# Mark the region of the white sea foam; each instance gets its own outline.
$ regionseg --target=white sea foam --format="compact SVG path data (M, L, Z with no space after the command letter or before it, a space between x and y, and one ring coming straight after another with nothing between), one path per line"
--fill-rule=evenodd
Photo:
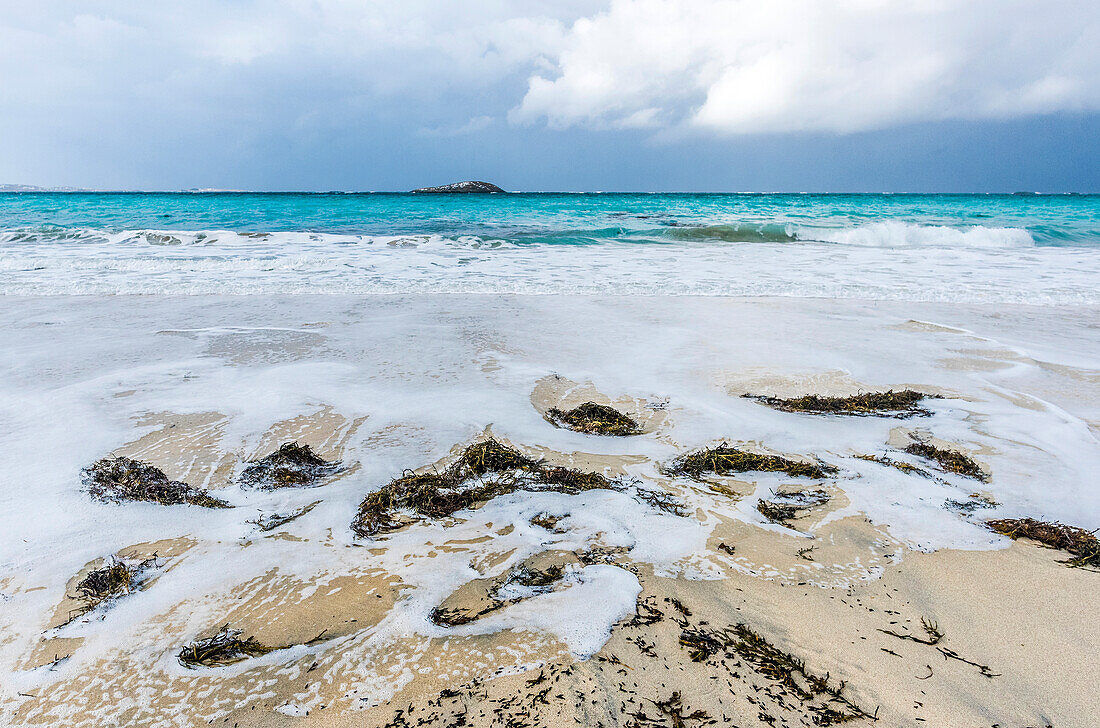
M805 227L797 229L796 236L799 240L831 242L853 245L888 248L907 247L988 248L999 249L1032 247L1035 241L1027 230L1016 228L975 226L963 228L931 225L921 225L899 221L884 221L854 228L830 229Z
M606 239L590 244L527 243L474 236L408 235L371 236L291 232L247 234L229 231L136 230L113 233L63 231L48 241L25 232L0 233L0 295L118 294L333 294L472 293L772 296L955 302L988 302L1068 305L1100 303L1100 247L1045 247L1032 245L1027 231L1005 228L949 228L890 222L845 230L801 229L797 235L819 241L737 243L696 237L685 239Z

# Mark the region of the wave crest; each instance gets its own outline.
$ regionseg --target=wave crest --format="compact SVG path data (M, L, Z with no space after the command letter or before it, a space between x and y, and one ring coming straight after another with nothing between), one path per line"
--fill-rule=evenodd
M899 221L884 221L858 227L839 229L801 228L796 233L796 238L801 241L827 242L870 247L946 247L969 248L1019 248L1032 247L1035 242L1028 230L1017 228L976 226L965 228L916 224Z

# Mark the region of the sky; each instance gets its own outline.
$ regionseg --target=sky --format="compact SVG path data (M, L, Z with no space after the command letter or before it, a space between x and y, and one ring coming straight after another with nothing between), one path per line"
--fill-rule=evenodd
M850 191L1100 191L1100 15L1095 0L596 0L156 0L0 0L0 182L113 189L396 190L482 178L512 190Z

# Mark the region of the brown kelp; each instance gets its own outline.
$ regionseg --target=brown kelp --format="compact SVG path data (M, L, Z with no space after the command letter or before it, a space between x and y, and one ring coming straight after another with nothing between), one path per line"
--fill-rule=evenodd
M758 502L756 508L760 513L773 522L787 526L788 522L801 516L804 511L825 504L831 499L826 491L819 489L814 490L785 493L773 493L773 497L769 500L763 499Z
M439 606L433 609L429 616L432 622L440 626L452 627L469 623L507 606L517 603L537 594L549 592L566 574L565 568L560 564L550 564L543 568L520 564L495 581L488 590L486 599L478 609L464 609ZM518 595L514 592L516 587L520 587L524 593Z
M912 390L893 391L860 393L845 397L835 397L811 395L787 399L767 396L749 395L743 396L755 399L773 408L787 412L857 416L877 416L910 417L930 413L918 404L925 398L938 398L938 395L931 395Z
M905 452L935 462L945 471L972 478L985 482L989 481L989 476L976 461L959 451L940 448L925 442L913 442L905 448Z
M723 443L720 446L701 450L687 454L676 460L669 467L667 471L674 475L683 475L700 480L705 473L712 473L722 475L745 472L783 472L794 477L823 478L838 471L835 467L821 463L814 463L789 459L781 456L760 454L738 449Z
M545 417L557 426L589 434L624 436L639 434L641 430L633 418L609 406L589 401L567 411L555 408L548 410Z
M775 523L785 525L799 515L799 510L792 505L768 500L760 500L757 504L757 510L766 518Z
M296 441L282 444L277 450L262 458L249 462L238 479L241 486L266 490L290 487L304 487L316 485L319 480L339 472L342 468L340 461L327 461L320 457L307 445L301 445Z
M212 508L230 508L227 502L209 495L207 491L178 481L170 481L163 471L148 463L124 457L102 458L81 471L82 481L91 496L105 502L141 501L158 503L164 505L186 504Z
M468 446L451 465L441 472L415 473L409 471L364 498L352 524L353 531L359 536L368 536L400 527L401 523L395 517L394 511L405 510L427 518L439 518L517 490L545 490L573 494L594 489L609 489L613 485L605 476L562 467L549 466L491 438Z
M529 458L515 449L502 444L494 439L490 438L466 447L454 464L449 468L448 476L454 479L464 479L469 477L480 476L490 472L502 472L511 470L526 471L538 470L542 464L540 460Z
M187 668L212 667L232 664L248 658L266 654L276 649L262 644L252 637L242 639L243 630L229 628L226 624L217 634L188 644L181 649L177 656L180 663Z
M91 609L104 602L129 593L138 587L140 578L143 572L156 565L156 556L135 563L112 558L101 567L90 571L75 585L76 597L84 601L87 607Z
M987 521L987 525L995 531L1014 539L1025 538L1033 540L1052 548L1064 551L1074 557L1062 562L1073 567L1088 567L1100 570L1100 541L1094 532L1056 522L1045 522L1030 518L1019 519L999 519Z

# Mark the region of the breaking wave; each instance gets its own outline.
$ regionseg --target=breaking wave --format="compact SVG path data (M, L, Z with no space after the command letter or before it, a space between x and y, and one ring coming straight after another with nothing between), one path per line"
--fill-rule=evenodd
M930 225L920 225L898 221L884 221L863 226L836 230L804 228L797 231L796 236L798 240L828 242L873 247L944 247L967 248L1021 248L1034 246L1035 241L1028 231L1020 228L975 226L962 228Z
M684 241L708 241L762 243L816 242L888 248L901 247L1013 248L1032 247L1036 242L1027 230L1019 228L974 226L970 227L955 227L932 225L922 225L899 221L885 221L856 227L842 228L825 228L778 225L727 224L672 228L666 235L672 239Z

